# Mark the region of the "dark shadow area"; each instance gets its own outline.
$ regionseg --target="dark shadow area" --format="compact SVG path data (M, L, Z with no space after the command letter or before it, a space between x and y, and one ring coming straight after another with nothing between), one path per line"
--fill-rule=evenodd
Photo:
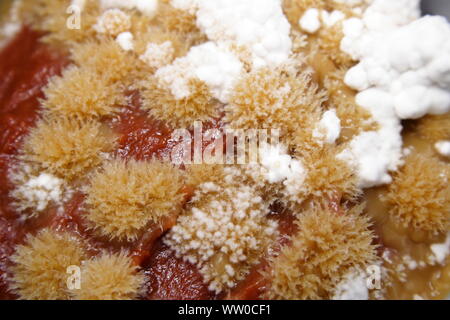
M433 15L441 15L447 17L448 20L450 20L450 0L422 0L421 5L422 11L424 15L428 14Z

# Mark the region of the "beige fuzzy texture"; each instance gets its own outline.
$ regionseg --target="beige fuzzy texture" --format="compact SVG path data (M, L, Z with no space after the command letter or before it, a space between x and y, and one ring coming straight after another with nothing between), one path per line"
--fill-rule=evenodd
M145 280L144 275L138 271L131 258L126 253L122 252L118 254L105 253L88 261L83 266L81 272L81 289L72 291L74 300L131 300L137 298L141 290Z
M351 140L355 136L359 134L363 131L378 130L378 125L372 118L369 112L356 104L355 99L355 92L346 85L343 80L348 69L344 68L340 68L326 74L323 81L323 86L327 91L329 99L327 103L331 108L335 108L338 117L341 121L341 136L338 142L346 142Z
M61 47L70 47L83 42L90 38L94 38L96 33L94 26L101 11L97 1L86 0L85 9L81 12L80 21L81 22L80 29L71 29L67 27L68 18L72 15L66 13L71 3L71 0L35 0L31 1L22 1L20 13L21 15L21 20L31 25L35 28L47 33L43 39L44 42Z
M387 192L381 199L388 204L390 215L401 225L407 228L411 228L433 234L449 231L450 225L450 165L439 160L414 153L405 159L405 164L393 177L393 183L387 187Z
M132 14L132 26L131 31L135 37L135 49L138 54L142 54L145 50L146 46L149 42L160 43L167 41L171 41L175 51L175 57L185 56L191 46L200 44L208 40L196 26L196 17L184 11L173 8L167 1L159 1L158 10L155 16L151 19L145 15Z
M186 39L180 34L173 31L168 31L164 29L160 26L153 26L144 30L137 34L134 44L136 53L140 55L144 54L149 43L160 44L169 41L172 45L174 52L173 56L171 60L174 60L175 58L182 57L186 55L193 44L186 41Z
M186 166L187 184L195 188L196 188L203 183L207 182L222 183L225 176L224 167L223 165L194 164Z
M283 10L291 25L295 29L299 28L298 23L300 19L306 11L310 8L325 9L327 0L283 0Z
M202 34L202 33L197 26L196 19L195 15L193 15L185 11L177 9L173 7L165 1L160 1L158 11L155 20L156 24L160 26L165 30L176 33L181 34L186 38L188 42L198 43L206 41L206 36Z
M299 156L302 160L308 173L305 182L305 190L302 190L298 196L301 199L305 197L320 203L325 203L330 200L335 199L351 200L352 201L356 200L358 196L362 194L362 190L357 187L357 177L355 171L345 161L339 160L335 157L342 151L342 147L324 145L326 146L319 146L307 152L300 152Z
M97 118L105 116L111 116L119 111L118 105L125 103L119 84L112 84L108 78L108 76L100 75L90 68L85 67L81 68L75 67L70 67L63 72L62 77L56 77L52 78L47 86L44 90L45 96L45 100L42 104L44 112L52 115L68 117L89 118Z
M323 26L315 33L313 34L304 33L299 26L299 21L303 16L307 10L313 8L330 12L337 10L344 13L349 18L354 16L350 8L347 4L340 4L336 2L324 0L283 0L284 11L293 29L294 35L296 31L302 33L307 37L307 45L299 48L294 48L294 52L314 56L315 53L319 53L327 56L336 65L350 67L352 63L351 57L340 49L340 43L343 37L342 24L339 22L334 25L329 27Z
M330 27L325 27L320 29L317 38L317 47L320 52L326 55L337 65L344 67L351 67L353 63L354 63L349 55L341 50L341 41L343 37L342 23L340 21L334 25Z
M243 77L236 87L229 103L225 108L225 120L232 128L243 129L280 129L282 137L290 144L295 135L298 140L308 140L315 125L320 119L323 103L326 99L325 93L319 90L318 85L312 81L310 74L304 67L300 58L297 60L293 60L276 69L262 68L254 71Z
M343 3L339 3L332 0L283 0L283 10L290 23L292 27L298 29L300 24L298 23L300 19L308 9L313 8L330 11L337 10L350 14L351 12L351 7L347 4Z
M361 215L362 205L348 212L341 214L318 207L308 209L300 214L296 223L299 229L298 233L291 237L291 244L283 248L279 256L271 261L271 271L269 275L271 282L267 296L272 299L302 300L307 299L330 299L335 287L347 272L355 268L362 268L373 263L376 259L375 247L372 243L374 234L370 230L370 223L367 218Z
M85 259L85 254L79 241L71 235L67 233L58 233L49 229L44 229L35 236L28 236L24 245L19 245L11 259L14 265L10 270L12 275L10 288L22 299L31 300L62 300L71 298L66 282L68 278L67 268L70 266L81 266L81 262Z
M38 163L42 167L51 173L68 181L80 178L85 174L97 166L101 164L103 160L102 153L107 153L112 151L115 146L115 137L108 129L98 122L94 120L83 120L63 118L55 118L40 121L35 128L31 129L30 133L25 139L22 151L23 156L25 160Z
M179 210L183 197L181 190L184 184L182 172L169 163L165 163L154 160L146 162L131 161L127 163L122 160L114 160L105 164L103 169L98 171L93 175L86 191L87 195L86 203L88 207L88 212L86 216L88 223L98 234L112 239L127 240L135 240L149 222L158 223L164 217Z
M416 129L419 134L420 135L428 140L433 144L441 140L450 140L450 112L442 115L428 115L418 120L416 124Z
M129 31L131 27L131 19L129 15L123 11L119 9L108 9L98 18L97 23L95 27L98 32L107 34L115 37L121 33Z
M140 60L138 55L132 52L123 50L114 39L105 38L98 41L91 40L74 47L71 53L71 58L76 64L93 72L93 76L102 77L106 80L107 85L119 85L124 89L136 84L141 80L147 78L151 70L144 62ZM116 93L111 93L114 98L122 93L116 89ZM108 88L103 89L108 90Z
M157 119L165 122L174 128L189 128L193 127L195 121L208 121L219 116L219 104L211 95L208 86L203 82L199 80L193 79L189 81L190 93L189 97L178 100L173 95L170 90L161 85L156 77L153 77L143 83L143 103L142 108L149 111L152 116Z

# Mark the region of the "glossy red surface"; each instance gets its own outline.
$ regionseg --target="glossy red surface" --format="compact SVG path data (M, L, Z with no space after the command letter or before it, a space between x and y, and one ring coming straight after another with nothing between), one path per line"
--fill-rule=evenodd
M148 299L194 300L207 299L213 299L214 295L208 290L206 285L203 283L202 278L196 267L189 263L175 257L173 251L169 250L165 245L160 242L156 246L153 255L149 258L148 263L145 267L145 273L149 280Z
M169 154L174 144L171 140L172 130L159 121L150 118L147 112L140 109L140 96L138 92L131 92L129 96L130 105L123 107L123 111L116 117L112 120L112 126L119 135L119 146L116 152L118 156L127 159L148 160L154 157L163 158Z
M0 54L0 117L0 299L11 299L16 297L7 291L6 283L8 260L13 251L16 244L21 242L25 234L39 228L40 222L27 222L19 221L16 214L10 205L9 193L11 189L7 174L9 166L14 162L23 137L34 124L38 116L39 104L39 99L43 98L42 89L50 77L60 73L61 69L69 62L66 58L38 41L40 35L25 27L7 46Z

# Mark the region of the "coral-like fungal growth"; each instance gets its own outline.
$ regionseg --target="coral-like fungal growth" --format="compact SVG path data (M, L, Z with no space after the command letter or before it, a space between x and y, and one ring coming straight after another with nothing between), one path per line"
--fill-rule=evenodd
M348 212L341 214L327 209L316 207L310 208L300 214L296 223L299 231L291 239L291 243L282 249L279 255L271 260L269 278L271 282L269 288L268 297L274 299L302 300L307 299L330 299L336 286L350 270L363 268L376 260L376 248L372 243L374 234L369 230L370 224L367 218L360 214L363 206L359 206Z
M112 151L115 145L115 140L113 134L108 129L98 122L91 120L83 120L60 118L53 118L55 119L41 120L25 139L22 151L25 160L37 163L45 170L68 181L81 177L86 173L100 164L103 160L103 154Z
M64 71L61 77L53 77L44 91L46 99L43 104L44 111L52 115L70 117L76 116L80 118L97 117L112 115L119 110L118 105L124 103L124 99L119 85L110 83L108 78L97 73L92 68L86 68L70 67Z
M184 184L182 172L171 164L157 161L141 162L131 161L127 163L122 160L115 160L105 164L103 169L94 174L87 189L87 197L86 202L88 206L87 223L102 236L120 240L131 240L136 239L144 227L150 222L157 223L164 217L181 209L183 194L181 190Z
M267 218L269 211L268 205L255 191L253 187L236 183L240 170L230 168L225 175L225 179L221 183L207 182L200 185L196 191L184 214L180 216L177 224L168 234L164 240L175 252L180 257L197 266L203 276L205 283L209 283L209 289L218 293L227 288L231 288L248 274L250 267L260 260L273 240L277 232L277 223Z
M212 97L208 87L205 83L199 80L193 79L189 80L190 94L187 98L176 99L170 90L160 83L156 77L152 77L149 81L144 81L143 102L143 108L147 110L155 118L163 121L175 128L191 128L195 121L208 121L219 116L219 103Z
M72 291L74 300L129 300L136 299L139 295L144 284L145 278L143 274L138 271L131 258L126 253L122 252L117 254L104 253L100 256L87 261L83 266L81 272L81 280L80 289Z
M437 159L423 156L419 154L413 153L405 159L406 163L394 176L393 183L387 187L387 192L381 199L388 204L390 213L400 225L433 234L449 231L450 223L450 187L449 183L450 171L450 166Z
M24 245L19 245L10 260L15 264L11 269L12 277L10 287L12 291L17 293L21 299L32 300L61 300L70 298L70 293L67 286L67 279L68 277L67 268L71 266L80 266L85 256L81 243L71 235L67 233L58 233L48 229L40 231L36 236L29 236Z

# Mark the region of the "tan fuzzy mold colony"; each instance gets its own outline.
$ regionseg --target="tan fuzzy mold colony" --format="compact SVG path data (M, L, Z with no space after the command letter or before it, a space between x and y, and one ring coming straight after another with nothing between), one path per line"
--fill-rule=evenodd
M210 182L219 183L225 179L226 174L222 165L192 164L187 166L186 167L186 174L187 184L194 188L198 188L202 184L206 182Z
M132 15L132 26L131 31L135 38L135 50L140 56L144 53L148 44L152 43L159 44L169 41L171 42L174 50L174 57L181 57L185 55L193 45L201 44L208 39L201 33L196 24L196 17L188 12L174 8L169 4L159 0L158 9L155 16L150 19L144 15Z
M338 23L328 28L324 28L319 32L318 37L317 44L312 46L313 50L316 50L322 54L327 56L333 63L342 67L351 67L354 63L349 55L345 53L341 50L341 41L344 35L342 29L342 23Z
M171 214L176 214L181 208L183 197L182 189L184 184L182 172L169 163L165 163L154 160L147 162L138 162L134 161L126 162L122 160L114 160L105 164L104 168L94 173L86 191L87 195L86 203L88 212L86 218L89 226L94 229L99 235L113 239L124 240L132 240L137 238L148 223L160 223L163 218Z
M311 208L299 214L296 224L299 231L291 239L291 243L282 249L279 255L271 261L269 277L271 281L267 298L296 300L301 299L330 299L337 284L348 272L354 269L364 268L376 261L376 246L372 245L374 235L370 229L370 224L367 218L361 214L362 205L343 214L336 213L330 210L317 207Z
M355 201L362 194L362 190L357 185L358 181L353 168L349 167L347 163L337 158L337 155L341 152L341 148L333 146L326 146L322 147L318 147L314 150L309 152L299 153L308 172L306 177L304 194L314 201L324 203L331 200L348 200Z
M84 120L60 118L45 120L41 120L25 139L22 150L23 158L28 161L36 163L46 170L60 177L70 181L81 177L92 169L101 164L104 159L104 155L113 150L115 143L115 138L108 128L93 120Z
M298 26L298 22L301 17L309 8L324 9L327 1L325 0L283 0L283 6L284 12L290 23L294 28Z
M293 35L294 41L303 40L297 46L294 42L293 52L306 55L311 65L316 67L321 70L326 70L328 65L334 67L338 66L347 68L351 67L354 63L349 55L343 52L340 47L341 41L343 37L342 23L338 22L331 26L324 26L318 30L315 34L309 34L299 29L299 20L297 19L293 29ZM351 13L346 16L351 17ZM324 13L328 11L320 11Z
M162 67L167 65L173 61L175 56L175 47L174 49L173 41L169 40L163 42L159 38L157 41L145 42L145 49L141 51L140 59L146 63L147 65L156 70Z
M139 16L133 15L132 20L132 32L135 36L136 51L141 55L148 43L161 43L167 41L171 41L175 50L175 56L178 57L184 56L188 51L190 47L207 41L206 36L201 33L196 24L196 17L183 10L179 10L166 3L160 1L156 15L151 21L145 21L145 16Z
M112 115L119 111L118 104L123 103L124 99L120 94L120 87L116 84L112 84L108 78L95 72L90 68L85 68L70 67L64 71L62 77L56 77L52 79L47 87L44 91L46 99L43 103L43 110L51 115L70 117L87 118L95 118Z
M429 115L417 121L416 126L417 132L423 137L433 143L442 140L450 140L450 112L442 115Z
M148 110L151 115L155 118L163 121L175 128L188 128L192 127L195 121L208 121L219 116L219 103L212 97L207 85L199 80L193 79L189 81L190 94L187 98L176 99L168 88L166 88L155 76L149 80L143 83L143 109Z
M341 51L341 41L343 37L343 31L342 20L356 16L352 8L357 7L361 8L365 4L361 3L355 3L355 4L336 1L316 0L283 0L283 8L286 15L291 24L294 42L293 49L294 53L304 54L308 58L308 63L316 69L321 77L330 71L329 69L338 67L348 69L355 63L348 54ZM301 22L304 16L310 9L318 11L318 22L321 24L317 31L309 32L302 29ZM326 16L331 16L332 13L340 16L340 19L332 22L328 22Z
M298 25L299 20L307 10L312 8L329 11L338 10L346 12L349 12L354 5L350 3L345 3L345 1L323 0L283 0L283 10L285 14L292 26L296 28ZM362 6L359 3L358 6Z
M326 89L328 96L327 106L335 108L337 115L341 122L341 136L338 142L345 142L349 141L358 134L364 131L377 130L378 126L373 120L369 112L356 104L355 99L355 92L346 85L343 80L348 69L343 68L337 69L333 68L331 72L327 72L323 80L323 87Z
M139 56L140 60L146 63L150 67L152 72L157 70L157 69L170 63L176 58L183 57L187 54L189 50L195 43L187 42L185 38L180 34L174 31L168 31L158 26L153 26L155 27L145 29L139 33L134 42L135 51ZM167 48L165 54L164 59L160 58L158 59L158 53L153 47L157 48L162 46ZM148 60L158 60L162 61L157 65L148 64Z
M405 165L394 176L393 183L387 187L387 193L381 198L388 206L390 215L395 219L397 223L406 228L411 228L433 234L443 233L449 230L450 226L450 187L449 183L450 171L450 166L434 158L429 158L422 155L413 153L405 159Z
M79 290L73 290L73 298L76 300L129 300L136 299L141 291L145 279L143 274L137 271L138 268L133 264L133 261L126 253L122 252L118 254L103 253L98 257L92 258L84 263L81 270L81 282Z
M119 34L123 32L129 31L131 27L131 20L130 16L126 13L119 9L108 9L98 18L97 23L94 28L95 28L97 32L102 33L113 36L117 36Z
M21 299L32 300L38 299L47 300L60 300L67 299L71 296L66 283L68 277L67 268L71 266L80 266L85 257L81 243L71 235L67 233L60 233L48 229L40 231L36 236L28 236L25 244L17 246L15 254L10 258L14 265L10 270L12 274L11 285L11 289L18 294Z
M84 10L79 11L70 5L73 3L69 0L34 0L32 1L20 1L20 15L22 20L29 24L33 25L33 27L46 33L43 38L44 42L64 48L67 46L72 46L94 37L96 33L94 26L101 11L99 7L98 1L93 1L89 0L85 2ZM75 16L80 12L80 16Z
M188 42L195 43L200 43L206 41L206 36L202 34L200 30L198 29L195 15L183 10L176 9L168 3L170 1L160 1L158 11L155 20L156 24L162 26L163 29L175 33L184 35Z
M123 50L115 40L111 39L104 39L99 42L91 40L75 47L72 51L72 58L74 63L92 72L96 75L106 80L108 85L112 86L117 89L118 85L125 89L133 84L136 84L141 79L148 77L152 70L134 53ZM112 95L112 97L117 96L117 93Z
M293 65L299 64L303 69L301 57L299 61L294 59L285 65L275 69L261 68L251 72L238 83L229 104L225 108L225 121L233 128L243 129L268 128L281 130L282 137L292 138L295 134L299 140L303 138L309 140L314 126L320 118L322 104L325 100L325 93L320 91L317 85L312 80L308 71L299 69Z

